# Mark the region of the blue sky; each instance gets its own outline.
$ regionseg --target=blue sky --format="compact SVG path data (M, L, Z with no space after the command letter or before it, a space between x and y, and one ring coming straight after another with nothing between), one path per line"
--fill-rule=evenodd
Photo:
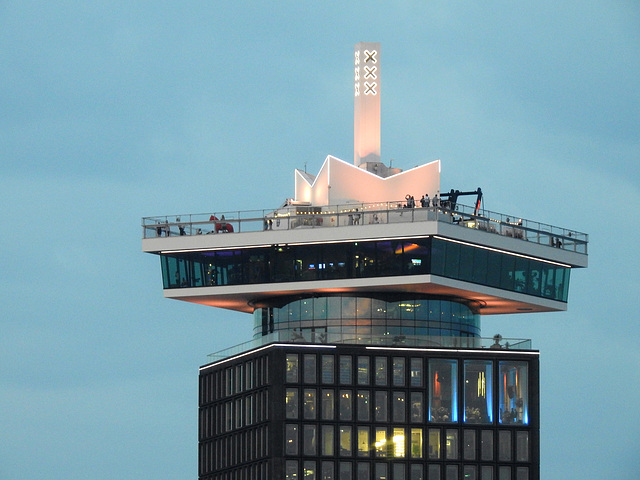
M158 258L140 253L141 216L271 208L293 194L293 168L317 171L328 153L350 162L353 153L352 48L359 41L382 42L382 157L404 169L439 158L442 162L442 188L483 189L487 209L590 233L590 268L573 272L568 312L484 319L484 334L531 338L541 353L542 479L591 478L636 479L640 466L640 359L637 297L640 287L637 213L640 197L640 3L630 0L448 2L223 2L0 1L0 257L4 275L0 303L0 479L181 479L197 477L197 367L206 362L206 354L249 339L252 317L163 299Z

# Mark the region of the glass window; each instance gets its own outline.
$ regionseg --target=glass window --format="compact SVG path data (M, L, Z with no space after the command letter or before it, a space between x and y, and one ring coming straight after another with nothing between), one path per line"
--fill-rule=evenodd
M423 392L411 392L410 397L411 404L410 409L410 421L413 423L423 423L423 413L424 409L423 398Z
M285 427L285 455L298 455L298 426L294 424L287 424Z
M458 480L458 465L446 465L445 476L445 480Z
M451 460L455 460L459 458L458 439L458 430L452 429L446 429L446 440L445 444L446 450L446 459Z
M387 385L388 381L387 372L387 357L375 357L375 385Z
M410 467L410 476L411 480L424 480L423 473L423 468L421 464L411 464ZM437 479L434 480L440 480L439 475L438 475Z
M476 430L469 430L465 429L463 432L463 460L476 460Z
M305 419L316 419L317 415L317 406L316 389L304 389L303 417Z
M392 463L393 475L393 479L396 480L405 480L406 476L405 475L405 464L403 463L394 463L393 465Z
M339 428L340 432L340 436L339 440L340 446L340 456L352 456L352 426L340 426Z
M370 450L369 427L365 427L359 426L357 432L357 444L358 456L364 456L368 457L370 454Z
M286 382L291 383L297 383L299 378L298 369L298 354L286 354Z
M353 415L352 414L353 395L351 390L340 390L339 407L339 416L340 420L347 421L352 420Z
M481 466L481 480L495 480L494 477L494 470L492 466Z
M441 466L438 464L429 464L428 467L428 480L441 480Z
M385 463L376 463L375 466L375 474L374 479L377 480L387 480L388 478L388 465Z
M304 480L316 480L316 462L314 461L304 461L303 466L303 468Z
M429 417L432 422L457 422L457 360L429 360Z
M481 430L481 460L486 461L493 461L493 430Z
M506 361L499 363L499 409L500 415L499 420L501 424L522 424L526 425L529 423L528 412L528 362Z
M516 480L529 480L529 471L528 467L517 467L516 470Z
M320 479L323 480L334 480L334 462L330 461L323 461L321 464L321 475Z
M351 462L340 462L340 476L339 480L353 480L352 473L352 466Z
M477 480L477 467L474 465L466 465L463 467L463 471L464 479L467 480Z
M405 392L393 392L393 397L392 416L393 422L398 423L404 423L406 418L406 396Z
M294 388L286 388L285 407L285 417L288 419L298 419L298 389Z
M348 385L352 384L352 357L347 355L341 355L339 359L339 379L341 384Z
M423 430L420 428L411 428L411 458L423 458Z
M428 449L429 449L428 456L429 459L441 459L441 448L440 429L436 428L431 428L427 431L429 432Z
M357 381L358 385L369 385L370 381L370 358L366 356L358 356L357 363L358 361Z
M321 430L322 437L321 444L321 455L326 456L334 456L334 425L322 425Z
M492 423L493 418L492 385L492 361L469 360L464 362L464 421L467 423Z
M405 358L401 357L393 357L392 362L392 366L393 386L405 386Z
M303 455L313 456L317 455L317 429L316 425L303 425Z
M384 391L375 391L375 408L374 406L375 413L375 421L380 422L384 422L388 421L388 393Z
M512 448L511 431L505 430L500 430L498 433L499 437L498 446L498 461L512 461Z
M370 464L367 462L358 462L357 465L357 475L356 480L369 480L370 478Z
M321 418L324 420L333 420L335 415L334 410L334 391L330 389L322 389L321 410Z
M370 421L370 395L369 391L363 390L358 390L357 395L357 421Z
M285 463L285 472L286 470L285 476L286 480L298 480L298 461L296 460L287 460Z
M399 428L395 427L397 428L393 428L393 434L392 438L393 446L393 456L397 458L405 457L406 445L406 437L404 428Z
M517 431L516 434L516 461L521 462L529 462L529 433L526 431Z
M499 480L512 480L511 477L511 467L507 466L500 466L499 469Z
M334 383L334 355L322 355L322 384L330 384Z
M413 387L421 387L423 384L423 362L422 358L411 358L410 363L410 385Z
M314 384L317 383L316 376L316 354L305 354L303 357L303 379L305 383L310 383Z
M377 457L386 457L388 448L387 441L387 432L386 427L376 427L375 432L375 442L374 444Z

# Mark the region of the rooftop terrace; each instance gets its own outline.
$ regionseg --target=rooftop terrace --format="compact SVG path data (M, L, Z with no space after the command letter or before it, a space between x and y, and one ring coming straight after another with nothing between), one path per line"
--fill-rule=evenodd
M372 224L383 224L436 221L479 230L586 255L588 244L588 234L510 215L483 210L476 214L473 207L457 204L452 210L445 205L426 207L406 208L403 201L396 201L372 203L354 203L319 207L308 204L288 201L281 209L272 210L231 211L146 217L142 219L143 239L185 235L200 235L230 233L238 234L268 230L284 230L317 228L321 229Z

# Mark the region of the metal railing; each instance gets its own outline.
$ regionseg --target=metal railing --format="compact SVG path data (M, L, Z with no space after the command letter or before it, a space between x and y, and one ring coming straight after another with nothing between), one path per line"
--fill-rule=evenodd
M407 347L469 349L524 350L532 350L532 343L530 339L505 338L470 337L393 335L346 335L339 333L313 332L298 332L294 330L283 330L260 337L208 355L208 362L216 362L273 343L279 342L297 344L338 345L363 345L383 347Z
M587 234L505 214L483 210L476 215L474 207L458 204L451 210L444 202L441 206L406 208L401 200L389 202L350 204L318 207L307 205L290 205L278 210L263 210L233 211L148 217L142 218L143 238L165 237L169 236L250 232L307 228L332 228L346 226L432 221L438 221L533 242L587 255L588 238Z

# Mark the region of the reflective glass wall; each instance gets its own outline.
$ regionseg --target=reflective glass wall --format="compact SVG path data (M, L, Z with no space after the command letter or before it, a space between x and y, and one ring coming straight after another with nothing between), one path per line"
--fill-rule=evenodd
M213 251L165 254L161 255L164 288L201 287L269 283L432 274L488 286L566 302L568 294L570 268L508 253L495 251L442 238L425 237L421 238L307 245L290 245Z
M284 330L295 331L301 334L314 333L316 337L323 334L338 334L349 336L391 335L476 337L480 336L480 319L466 305L442 299L418 298L410 298L405 300L387 301L378 298L343 296L330 296L296 300L280 307L267 307L257 308L254 312L254 337Z

